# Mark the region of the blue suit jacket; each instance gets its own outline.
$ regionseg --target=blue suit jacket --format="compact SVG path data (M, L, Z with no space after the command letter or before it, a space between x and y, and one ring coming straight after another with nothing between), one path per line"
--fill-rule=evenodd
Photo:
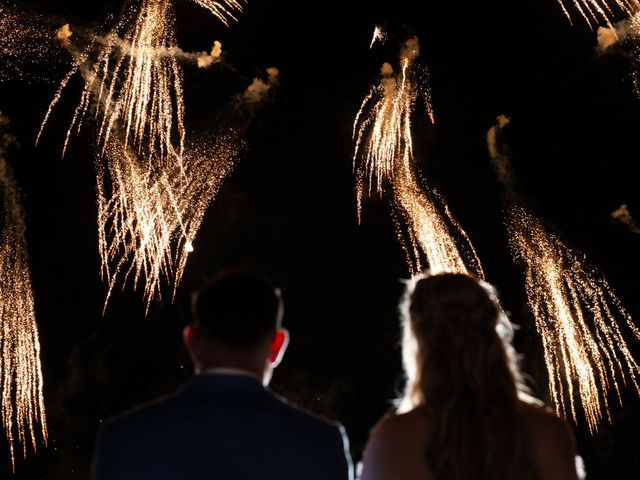
M93 464L94 480L189 479L253 480L258 479L290 480L351 480L353 475L347 437L343 428L292 406L266 388L257 379L242 375L209 374L197 376L176 394L146 405L106 423L100 431Z

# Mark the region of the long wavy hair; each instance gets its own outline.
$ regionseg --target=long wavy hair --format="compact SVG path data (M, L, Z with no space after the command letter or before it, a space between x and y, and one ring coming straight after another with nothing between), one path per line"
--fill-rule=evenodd
M523 382L517 366L516 355L511 343L513 328L503 311L493 288L488 284L463 274L445 274L434 275L423 274L410 281L400 307L404 326L403 357L407 380L404 395L399 402L399 411L421 408L428 418L429 427L425 457L430 470L437 480L534 480L539 478L533 464L528 438L517 412L519 399L534 402Z

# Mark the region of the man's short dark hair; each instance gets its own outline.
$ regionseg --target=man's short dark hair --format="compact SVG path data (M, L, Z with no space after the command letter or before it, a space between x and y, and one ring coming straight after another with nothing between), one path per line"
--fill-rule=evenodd
M237 348L250 348L269 340L280 324L281 319L282 301L279 290L262 276L246 270L226 270L217 275L206 283L192 295L192 310L195 323L213 338L230 347Z

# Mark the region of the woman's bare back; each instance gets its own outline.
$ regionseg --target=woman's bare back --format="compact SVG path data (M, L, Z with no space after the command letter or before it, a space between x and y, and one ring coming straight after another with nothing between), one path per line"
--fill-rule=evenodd
M430 471L425 459L427 444L428 421L421 408L417 408L407 413L384 418L373 429L363 456L363 467L361 480L434 480ZM577 480L575 463L576 450L574 437L567 423L541 407L519 402L518 413L530 440L533 460L541 480Z

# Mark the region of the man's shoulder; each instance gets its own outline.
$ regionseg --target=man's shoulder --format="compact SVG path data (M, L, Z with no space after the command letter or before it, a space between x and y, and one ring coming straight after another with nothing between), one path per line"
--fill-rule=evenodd
M152 424L156 423L159 419L166 418L167 412L174 409L178 403L177 394L173 392L135 406L123 412L119 413L105 421L101 430L116 430L125 429L132 426L146 424L144 423Z
M284 416L306 428L312 429L329 434L333 434L337 431L343 432L343 426L338 422L330 419L317 413L298 405L286 398L273 391L269 390L274 403L279 411L280 415Z

